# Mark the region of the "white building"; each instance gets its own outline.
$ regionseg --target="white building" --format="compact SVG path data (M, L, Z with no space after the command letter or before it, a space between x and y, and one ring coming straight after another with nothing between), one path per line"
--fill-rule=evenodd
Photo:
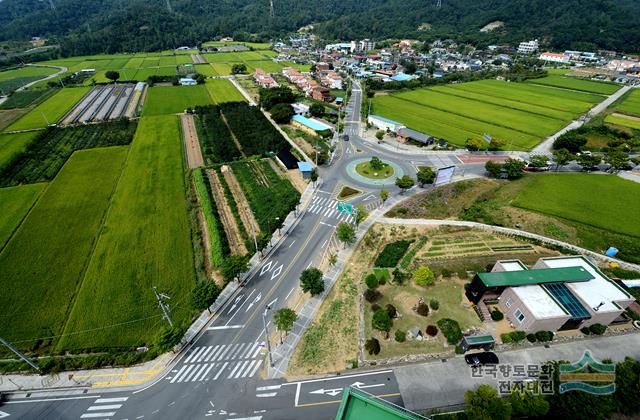
M543 52L545 53L543 53L539 55L539 59L545 61L549 62L562 63L568 63L569 61L569 56L566 55L561 53Z
M397 132L401 128L405 126L398 122L385 118L375 115L368 115L367 119L368 123L377 128L383 130L393 132Z
M539 48L539 41L536 39L534 40L522 42L520 43L518 49L518 53L523 54L529 54L537 52Z

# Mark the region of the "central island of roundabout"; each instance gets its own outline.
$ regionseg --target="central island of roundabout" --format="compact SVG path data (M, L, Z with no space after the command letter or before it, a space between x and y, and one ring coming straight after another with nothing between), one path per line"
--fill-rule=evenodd
M364 158L353 160L347 165L346 170L349 176L360 183L379 186L395 184L395 179L404 175L403 169L396 163L389 161L380 159L376 157L371 158Z

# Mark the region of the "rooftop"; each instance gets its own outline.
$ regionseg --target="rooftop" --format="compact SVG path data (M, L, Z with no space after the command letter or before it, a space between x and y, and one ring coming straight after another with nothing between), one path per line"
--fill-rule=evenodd
M486 334L488 335L474 336L467 336L463 337L463 340L470 345L495 343L495 341L494 336Z
M382 121L392 124L400 126L402 124L396 121L391 120L383 117L371 114L367 116L370 118L373 118Z
M511 289L513 292L537 319L552 318L560 317L568 315L568 314L552 297L541 285L528 285L527 286L515 287Z
M417 420L426 418L369 394L349 387L343 392L342 401L335 419L338 420L356 419L379 420L389 420L398 419Z
M583 267L576 267L575 265L564 267L526 270L482 273L477 273L477 275L486 287L498 287L521 286L557 282L585 282L594 278L592 274Z
M292 120L312 129L318 131L330 130L331 128L330 126L319 121L314 119L307 118L301 115L293 115Z

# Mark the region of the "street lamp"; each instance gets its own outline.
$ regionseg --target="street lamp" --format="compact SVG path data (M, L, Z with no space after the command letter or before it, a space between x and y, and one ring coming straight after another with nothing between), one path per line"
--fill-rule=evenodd
M267 312L271 309L269 305L267 305L263 313L263 322L268 353L269 363L272 368L274 365L272 356L271 351L269 336L267 325L266 316L267 318Z

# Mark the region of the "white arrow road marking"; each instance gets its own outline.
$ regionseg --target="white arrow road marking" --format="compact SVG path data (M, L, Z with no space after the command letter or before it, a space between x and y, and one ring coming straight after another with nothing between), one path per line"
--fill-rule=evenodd
M246 312L248 312L259 300L260 302L261 296L262 298L261 292L255 297L255 298L247 307L245 311Z
M236 308L238 303L244 296L244 294L240 294L242 295L237 296L233 304L228 312L229 313L230 313Z
M272 280L280 274L283 268L283 264L281 264L281 265L274 269L273 274L272 272L271 280Z
M386 385L383 383L378 384L366 385L364 383L360 382L356 382L350 385L352 387L360 389L370 388L384 386Z
M277 296L275 299L270 302L270 303L266 306L271 307L275 304L278 299Z
M372 200L376 198L375 195L372 194L368 195L365 199L364 197L363 201L367 201Z
M309 392L312 394L318 394L323 395L325 394L334 397L340 393L343 389L344 388L336 388L334 389L328 389L330 390L320 389Z
M260 272L260 276L261 276L266 272L270 270L272 265L273 261L269 261L267 264L263 265L263 266Z
M2 411L0 411L0 419L5 418L10 416L10 414Z

